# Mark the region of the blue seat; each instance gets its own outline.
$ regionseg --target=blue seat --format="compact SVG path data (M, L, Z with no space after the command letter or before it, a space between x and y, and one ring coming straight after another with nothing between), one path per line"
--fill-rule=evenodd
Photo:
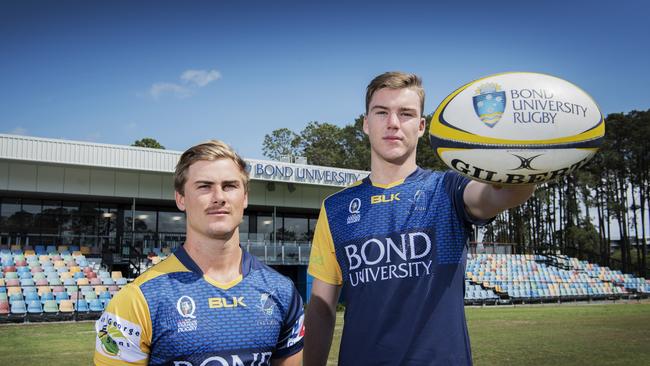
M84 299L79 299L76 304L77 313L78 312L88 312L89 310L88 304L86 300Z
M46 249L44 245L36 245L34 250L37 255L43 255L47 254Z
M40 301L36 300L32 301L29 301L27 308L27 312L31 314L41 314L43 311L42 305Z
M10 302L11 308L10 312L12 313L10 314L23 315L27 313L27 311L24 301L20 300L21 301L12 301Z
M63 300L68 300L70 299L70 295L66 292L59 292L54 295L58 305Z
M45 292L47 293L43 293L41 297L41 303L43 304L48 300L54 300L54 294L50 292Z
M46 253L44 254L58 254L58 252L56 248L56 246L52 245L48 245L46 248Z
M103 303L105 306L111 299L111 295L109 291L103 291L102 293L101 291L99 298Z
M32 287L36 285L35 284L33 280L34 279L28 278L24 279L21 279L20 282L20 286L24 288L28 287Z
M104 306L101 299L94 299L92 300L91 300L89 305L90 311L95 312L103 312L104 310Z
M38 293L35 292L25 293L24 301L29 303L31 301L40 301L40 297L39 297Z

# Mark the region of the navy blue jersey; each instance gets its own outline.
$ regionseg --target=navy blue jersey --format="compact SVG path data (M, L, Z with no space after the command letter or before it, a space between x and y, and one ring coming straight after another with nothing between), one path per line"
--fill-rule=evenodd
M264 264L242 249L242 276L227 284L220 284L203 274L201 270L182 247L170 257L147 271L116 294L96 324L97 337L96 342L95 363L102 365L122 365L126 363L146 365L269 365L272 358L285 357L301 351L303 342L303 310L302 301L291 281Z
M339 365L468 365L472 363L470 344L465 321L463 288L467 244L472 223L485 224L471 219L465 209L463 195L468 179L454 172L440 173L419 169L402 181L383 186L375 185L367 178L350 187L327 198L324 202L316 229L308 273L321 280L336 285L343 285L343 295L346 305L345 320L339 358Z

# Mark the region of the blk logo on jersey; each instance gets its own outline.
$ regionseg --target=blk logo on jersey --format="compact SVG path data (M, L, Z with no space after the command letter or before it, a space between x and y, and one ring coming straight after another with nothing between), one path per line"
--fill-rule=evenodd
M227 298L216 297L214 298L209 298L208 301L209 308L213 309L216 308L230 308L245 307L247 306L244 301L244 297L233 297L229 299Z
M352 243L344 246L348 267L348 279L353 287L363 283L369 283L381 281L431 275L431 266L433 262L435 248L432 244L432 234L425 232L400 233L387 237L370 238L359 243Z
M399 197L400 193L396 193L392 193L389 195L379 195L371 196L371 204L389 203L390 202L396 201L400 201Z

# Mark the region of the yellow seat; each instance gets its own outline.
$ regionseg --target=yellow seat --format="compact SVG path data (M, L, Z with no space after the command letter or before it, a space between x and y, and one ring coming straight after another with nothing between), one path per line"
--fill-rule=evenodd
M59 311L62 312L74 312L74 304L72 300L61 300L59 307Z
M81 254L86 255L91 253L91 251L90 247L86 246L81 246L80 249Z
M112 271L111 274L111 278L114 280L116 280L123 277L121 271Z
M27 256L31 256L35 255L35 251L31 249L23 251L25 252L24 253L24 254L27 258Z
M81 286L82 285L89 285L89 280L86 278L81 278L77 279L77 285Z
M81 268L78 266L73 266L69 268L70 273L72 273L81 272Z
M7 287L7 296L10 296L14 294L22 294L22 291L20 287Z
M45 293L49 293L51 292L51 288L48 286L39 286L37 287L39 296L41 296Z
M107 290L107 286L102 285L98 285L94 287L95 293L98 295L105 291L109 291Z
M73 274L70 272L62 272L64 273L60 273L60 280L63 281L67 279L73 278Z

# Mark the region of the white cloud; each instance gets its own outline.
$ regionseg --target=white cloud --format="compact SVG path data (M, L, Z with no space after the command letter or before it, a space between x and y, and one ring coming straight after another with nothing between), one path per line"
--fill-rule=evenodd
M192 95L192 91L191 90L183 86L177 84L164 82L153 83L148 93L155 99L159 98L165 94L171 94L179 98L186 98Z
M27 132L27 130L26 129L19 126L18 126L13 129L14 130L9 131L9 134L21 135L25 135Z
M186 83L193 84L199 87L203 87L212 82L221 78L221 73L216 70L185 70L181 76L181 80Z
M167 94L175 96L177 98L187 98L193 95L195 90L202 88L222 77L221 73L216 70L193 70L185 70L180 76L180 83L164 82L157 82L152 85L147 93L147 95L155 99L158 99Z

